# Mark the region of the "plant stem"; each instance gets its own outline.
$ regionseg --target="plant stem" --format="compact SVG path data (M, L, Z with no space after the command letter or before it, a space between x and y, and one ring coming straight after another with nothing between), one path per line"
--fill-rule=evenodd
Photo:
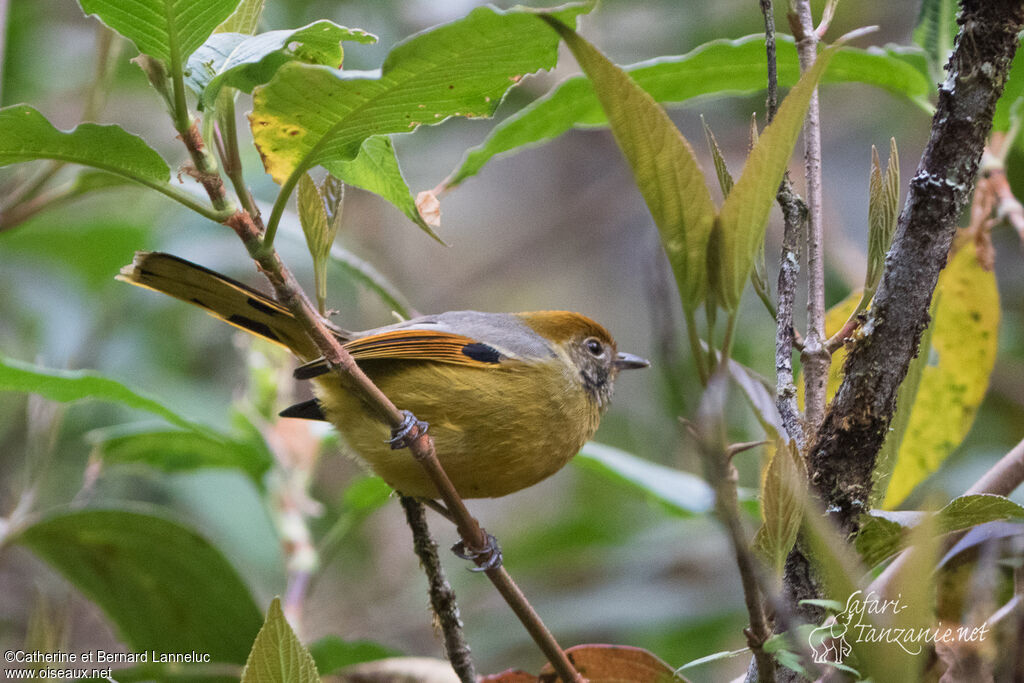
M700 428L693 431L705 461L709 482L714 489L716 511L729 536L740 577L750 625L744 632L756 663L758 679L764 683L774 683L776 667L772 656L763 650L763 644L771 635L759 585L757 561L750 551L748 538L744 531L740 515L737 489L738 473L732 462L729 449L725 447L725 428L720 415L713 415L702 405L702 423ZM721 368L712 379L712 383L728 382L725 367L726 359L724 346ZM707 393L716 391L713 385ZM712 409L717 413L721 406Z
M805 419L809 432L815 431L824 414L826 399L826 383L831 357L824 347L825 335L824 248L823 240L820 119L818 92L816 88L810 100L803 129L805 145L805 172L808 214L807 254L808 276L808 320L804 346L801 356L805 387ZM794 0L795 15L790 15L790 21L795 37L802 72L809 70L815 63L818 39L813 23L810 0Z
M724 366L731 357L731 353L733 342L735 329L738 317L738 312L733 310L729 315L720 356L719 364Z
M776 346L775 362L777 383L776 392L776 404L788 435L795 441L802 453L805 443L803 421L797 403L797 393L792 365L792 356L795 336L793 313L799 269L800 239L807 213L806 206L793 190L791 182L787 173L780 186L776 199L783 213L784 227L780 259L780 268L777 285L778 301L776 312ZM759 0L765 23L767 70L768 76L766 106L768 123L772 122L777 109L778 92L775 31L772 0Z
M767 87L766 104L767 122L770 123L774 117L778 106L778 86L774 13L772 0L758 0L765 24L765 39L767 63Z
M188 193L167 183L159 183L132 179L176 201L209 220L219 223L225 223L233 214L233 209L229 207L221 209L213 209L199 202Z
M414 538L414 549L428 579L428 590L432 609L437 617L444 637L445 651L451 665L462 683L476 683L476 674L469 647L465 639L455 595L446 577L438 556L437 546L430 534L423 504L413 498L402 496L400 500Z
M183 66L180 51L172 47L170 63L168 67L172 83L173 95L173 117L176 130L181 134L188 130L192 122L187 103L183 75ZM189 151L193 151L190 146Z
M701 343L696 325L696 320L693 311L688 310L684 310L685 324L693 358L702 386L707 386L709 375L704 352Z
M243 208L253 216L259 216L259 211L244 180L238 142L234 96L224 96L219 116L219 125L224 151L221 161L237 197Z

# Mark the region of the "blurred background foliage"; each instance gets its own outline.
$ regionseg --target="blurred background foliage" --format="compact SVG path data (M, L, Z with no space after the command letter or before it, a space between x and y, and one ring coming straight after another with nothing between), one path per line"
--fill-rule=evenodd
M571 132L548 144L492 161L481 173L442 198L444 248L419 231L398 210L371 194L349 190L339 244L376 267L418 311L574 309L598 319L614 333L621 348L653 359L652 370L624 377L596 439L651 461L700 473L696 452L676 418L694 411L700 388L687 355L674 287L653 223L608 130ZM267 382L280 377L281 358L191 307L118 284L112 278L138 248L165 250L262 287L235 235L139 188L121 186L42 214L0 236L0 352L49 367L96 369L192 418L227 430L236 411L288 399L289 382L267 397ZM502 542L508 567L561 643L610 642L643 646L675 666L712 652L742 647L745 618L733 557L722 530L710 517L683 518L585 467L568 467L551 479L507 499L472 502L472 510ZM284 553L272 515L253 480L236 471L211 469L169 473L138 467L90 467L90 431L141 418L112 404L89 402L55 406L15 393L0 393L0 514L8 514L32 481L37 511L80 502L151 502L190 524L223 551L263 606L285 589ZM431 626L424 587L399 505L391 503L363 514L344 496L361 469L327 446L310 491L321 508L312 523L315 540L334 533L339 545L315 577L300 624L305 642L330 634L353 640L369 639L406 654L439 656L442 647ZM846 84L822 88L829 304L837 302L863 281L870 149L896 137L908 179L927 138L929 117L915 104L866 85ZM80 122L102 29L69 0L11 0L1 104L31 102L62 130ZM993 235L1003 312L999 354L990 389L966 442L907 502L954 497L1020 438L1024 412L1024 284L1018 237L1003 225ZM688 51L708 40L756 34L763 26L756 2L606 1L582 22L582 33L619 65ZM76 649L117 649L117 636L100 611L51 569L20 547L6 547L0 561L0 651L20 647L40 605L63 604L65 641ZM263 27L297 27L322 18L379 35L377 46L345 44L345 69L375 69L398 39L466 14L477 1L270 0ZM474 652L484 672L515 666L536 671L543 660L495 592L453 557L445 557ZM182 148L128 47L119 55L108 101L96 117L142 136L174 166L183 162ZM412 191L436 187L495 122L456 120L393 139ZM751 111L763 118L763 94L697 99L669 112L688 140L702 141L701 114L712 127L735 174L743 166ZM871 0L841 5L830 36L870 23L881 27L869 42L909 44L917 8ZM341 326L358 330L391 322L389 307L332 265L327 297ZM768 377L773 377L774 323L748 291L733 357ZM556 71L527 78L501 105L498 120L524 106L576 69L566 50ZM310 291L313 272L295 216L285 223L277 246ZM251 146L243 146L246 174L259 200L271 200L275 189ZM762 435L748 408L737 399L728 420L735 441ZM742 657L686 672L694 680L720 680L744 670ZM740 455L741 486L757 487L758 459ZM769 269L778 254L779 222L775 215L767 233ZM438 519L434 532L442 546L455 541L454 530ZM696 146L705 171L713 168L705 148ZM798 190L804 174L794 165Z

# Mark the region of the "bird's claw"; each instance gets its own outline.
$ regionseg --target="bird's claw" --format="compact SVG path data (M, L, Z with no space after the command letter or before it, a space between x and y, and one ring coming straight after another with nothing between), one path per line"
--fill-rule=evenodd
M503 559L501 548L496 538L485 531L486 543L482 549L476 550L468 549L464 541L460 541L451 547L452 552L458 557L474 562L477 566L471 567L469 571L480 572L501 567Z
M396 428L392 430L392 437L387 441L391 446L391 450L398 450L408 446L406 439L414 427L418 429L418 436L426 433L429 427L429 423L418 420L412 412L407 410L401 410L404 418L401 424Z

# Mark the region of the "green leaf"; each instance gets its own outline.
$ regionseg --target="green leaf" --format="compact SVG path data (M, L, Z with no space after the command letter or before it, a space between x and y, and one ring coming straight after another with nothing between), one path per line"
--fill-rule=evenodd
M315 662L309 651L301 643L290 626L282 611L279 598L275 598L271 603L265 621L256 638L242 674L241 683L319 683L320 679Z
M501 11L481 6L458 21L421 33L396 46L387 57L378 78L349 74L326 67L292 62L281 67L270 83L254 90L251 123L254 139L260 151L267 171L283 188L267 226L276 225L298 177L314 165L355 159L364 141L374 135L410 132L420 125L436 124L451 116L479 117L492 115L507 91L525 74L553 67L557 59L558 39L539 28L535 17L526 10ZM574 16L591 8L587 5L570 7L564 13Z
M242 0L234 12L221 24L217 27L216 32L239 33L250 35L256 33L265 4L265 0Z
M933 517L931 529L934 534L939 535L963 530L989 522L1007 520L1024 520L1024 507L1004 497L990 494L973 494L957 497L936 513L894 514L879 511L865 517L856 540L857 550L869 566L875 566L907 546L907 530L918 525L925 516Z
M135 392L119 382L90 371L61 370L41 367L0 356L0 391L14 391L38 394L52 401L69 402L85 399L94 399L117 403L157 415L173 425L192 431L210 433L208 429L179 415L155 400Z
M940 534L966 529L977 525L994 521L1015 519L1024 521L1024 507L1002 496L990 494L971 494L957 497L936 513L936 532Z
M931 350L921 378L882 507L891 508L900 503L917 485L938 468L959 445L967 434L987 389L997 353L1000 306L995 274L980 266L973 245L966 244L952 257L940 276L936 290L938 300L931 336Z
M761 509L764 522L755 539L755 545L764 555L777 574L781 576L785 561L796 540L804 514L803 506L806 498L807 473L803 460L791 442L788 446L779 438L774 443L762 480L761 495Z
M639 189L657 226L677 283L684 308L691 312L704 300L707 284L706 251L715 215L715 210L700 167L689 144L659 105L626 74L575 32L554 18L544 17L563 38L592 83L598 100L607 115L618 146L628 161Z
M89 438L96 446L97 454L105 464L141 464L168 472L188 471L203 468L225 468L236 469L246 473L259 485L264 475L274 463L266 449L245 442L215 438L199 432L144 428L129 426L111 430L98 430L90 433Z
M591 442L586 444L573 461L576 465L598 473L610 479L639 490L665 507L674 514L686 517L708 513L714 506L714 494L710 486L700 478L692 474L647 461L621 450L607 445Z
M360 29L348 29L325 19L297 29L270 31L252 37L241 33L217 33L210 37L188 60L186 83L200 96L203 107L213 106L222 88L231 87L249 93L255 86L267 83L283 64L294 61L340 68L343 58L342 41L355 41L361 43L376 43L376 37Z
M374 193L389 201L425 232L439 242L445 244L421 215L399 166L391 139L386 136L373 136L364 141L355 159L326 161L322 164L332 175L346 183Z
M753 35L735 40L718 40L707 43L682 56L663 57L624 67L634 81L660 103L678 104L703 95L736 95L763 91L766 87L764 35ZM493 129L483 144L469 150L461 165L445 183L452 188L475 174L494 156L554 138L571 129L607 125L607 120L589 80L574 76L563 82L545 96L505 119ZM916 54L907 54L904 48L870 48L866 50L843 46L835 56L822 78L822 83L857 82L875 86L907 98L929 114L933 108L928 99L934 88L928 78L914 62ZM777 41L778 79L780 87L792 87L800 77L795 46L791 37L779 35Z
M1011 65L1003 91L997 103L993 118L992 132L1004 132L1010 129L1015 121L1020 119L1021 113L1021 103L1024 98L1024 57L1021 57L1022 51L1019 46L1017 52Z
M347 666L369 661L399 656L400 652L371 641L345 641L335 636L327 636L311 644L309 649L320 675L325 676L333 673Z
M824 588L823 597L839 602L845 607L853 595L862 589L859 583L866 571L853 550L821 510L807 500L801 543L807 542L808 555ZM858 679L870 679L878 683L895 682L901 680L888 675L887 668L890 658L899 658L901 650L891 644L876 642L878 640L850 638L848 641L862 673ZM878 619L867 609L858 614L859 624L879 628ZM847 627L852 622L846 620Z
M958 9L956 0L922 0L921 7L916 26L913 32L913 41L924 50L931 79L935 82L944 81L943 68L952 51L958 28L956 20Z
M855 542L856 548L862 559L869 567L874 567L900 550L903 544L903 533L904 527L900 523L879 515L872 514L865 517Z
M16 105L0 109L0 166L41 159L49 159L80 164L96 168L148 184L165 184L170 178L169 168L160 155L139 138L116 126L85 123L68 132L59 131L35 109L27 105Z
M721 208L717 226L718 231L719 281L716 288L719 301L728 311L735 311L763 240L768 218L784 173L801 129L810 99L822 74L838 50L839 46L833 46L818 54L813 67L805 73L782 102L774 119L760 135L747 160L742 173Z
M132 41L141 53L157 58L170 67L175 64L179 65L207 39L220 23L227 19L239 5L239 0L79 0L83 11L88 15L96 15L104 24Z
M95 509L55 513L21 531L14 541L33 551L101 607L133 650L178 653L196 652L209 654L212 661L244 663L249 646L260 625L260 613L247 587L220 552L194 531L162 517L127 510Z

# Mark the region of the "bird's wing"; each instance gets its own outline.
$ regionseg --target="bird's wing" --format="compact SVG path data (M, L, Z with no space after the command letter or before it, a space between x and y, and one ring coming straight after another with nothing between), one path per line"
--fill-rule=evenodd
M375 333L348 342L343 345L355 360L415 360L441 362L483 368L496 368L509 358L493 347L466 336L434 329L404 328ZM297 367L294 376L298 379L310 379L328 372L329 368L322 357Z
M405 329L388 331L359 338L346 343L345 347L356 360L377 359L393 359L424 360L474 366L493 367L500 363L503 356L497 349L466 336L438 330Z

